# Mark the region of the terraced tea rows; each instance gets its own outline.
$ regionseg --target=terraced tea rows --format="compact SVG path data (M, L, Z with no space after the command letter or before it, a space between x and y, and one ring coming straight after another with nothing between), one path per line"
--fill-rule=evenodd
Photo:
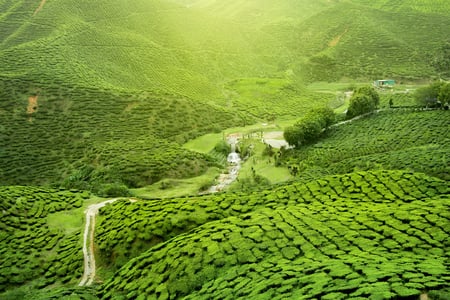
M103 183L123 182L131 186L142 185L153 182L165 176L180 177L192 176L202 172L211 164L208 157L182 149L179 144L202 133L219 131L225 127L241 124L244 120L229 112L190 100L168 95L156 95L144 92L136 93L107 92L95 89L84 90L61 87L50 87L36 91L36 86L32 83L22 83L18 81L3 82L0 94L0 142L1 146L0 155L0 178L3 185L24 184L50 184L61 183L65 178L69 181L65 186L69 188L90 189L89 183L98 189ZM26 114L29 95L38 93L36 113ZM175 121L182 118L183 122Z
M297 168L299 177L317 176L313 173L318 171L318 176L326 174L347 173L355 170L386 169L408 169L422 172L448 180L449 169L448 152L450 148L450 139L448 135L448 125L450 121L450 114L446 111L422 111L418 112L406 111L383 111L375 115L344 125L335 127L329 131L326 139L312 146L303 147L297 151L292 151L281 160L291 168Z
M394 297L418 295L423 291L447 287L450 278L449 251L450 218L449 209L449 187L447 183L424 175L397 171L375 172L362 172L339 176L332 176L308 183L287 185L266 193L262 192L246 196L233 194L162 201L158 210L156 201L133 203L119 202L103 209L102 222L97 223L100 254L105 248L101 246L108 238L108 232L113 232L117 248L124 249L140 243L142 253L122 267L102 288L101 296L106 299L119 297L167 299L181 298L192 299L267 299L315 299L386 299Z
M1 256L0 265L0 292L10 287L18 286L39 278L38 286L43 287L55 283L56 281L66 283L82 275L82 266L81 237L79 231L66 232L59 228L49 226L48 216L59 212L66 211L81 207L84 199L88 197L87 193L72 192L30 187L0 187L0 208L3 212L0 222L0 252Z

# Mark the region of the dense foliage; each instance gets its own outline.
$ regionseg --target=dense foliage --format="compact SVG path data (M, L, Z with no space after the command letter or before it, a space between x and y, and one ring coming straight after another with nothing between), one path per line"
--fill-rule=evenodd
M373 87L368 86L364 86L357 89L353 94L350 100L349 106L346 114L347 118L351 118L374 111L378 106L380 102L380 97L377 92Z
M73 282L82 276L83 258L81 249L80 230L70 231L65 231L60 227L49 222L50 218L81 207L84 201L89 195L85 193L62 191L33 187L0 187L0 208L2 215L0 222L0 253L2 258L0 262L0 293L9 288L22 285L37 278L36 286L40 288L51 285L56 282L63 283Z
M450 114L445 110L429 111L394 110L390 111L382 111L376 114L338 126L333 126L327 133L326 138L315 144L302 147L298 150L290 150L282 157L283 163L296 173L299 178L307 179L320 177L326 174L347 173L356 170L391 169L410 169L448 180L450 172L448 155L450 144L448 133L448 125L450 121Z
M291 146L297 147L303 145L312 143L316 141L325 130L335 122L335 115L332 109L327 107L313 109L308 112L305 116L292 126L286 128L283 134L285 139L289 144Z
M141 245L138 256L127 263L102 286L101 297L105 299L137 298L174 299L248 299L254 297L284 299L316 298L329 299L369 298L386 299L394 297L418 296L424 290L448 287L450 272L447 255L450 219L447 183L421 174L382 171L378 172L361 172L340 176L331 176L305 184L291 184L271 190L247 195L233 194L130 203L126 201L118 202L102 209L103 217L98 229L101 253L106 250L104 243L109 243L122 250Z
M418 105L430 107L435 108L440 108L447 107L447 110L450 103L450 83L446 82L437 81L430 84L430 85L420 88L415 91L414 96Z

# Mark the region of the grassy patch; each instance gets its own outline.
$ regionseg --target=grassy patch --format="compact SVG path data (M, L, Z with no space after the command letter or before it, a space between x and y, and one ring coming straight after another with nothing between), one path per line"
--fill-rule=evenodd
M134 196L145 198L162 198L179 197L189 195L195 195L199 193L205 186L212 186L215 178L221 171L217 168L210 168L206 173L200 176L195 177L187 179L175 180L177 179L166 179L162 181L156 183L152 185L141 188L135 189L131 189Z
M255 175L261 176L265 178L272 184L276 184L282 182L288 181L291 177L291 176L287 168L283 167L279 167L275 166L275 157L266 155L263 153L266 149L266 145L259 140L250 140L254 147L252 151L252 155L243 163L239 173L238 180L232 184L230 188L235 190L239 190L242 181L252 180ZM279 150L274 149L275 152Z
M223 134L207 134L205 135L204 135L189 141L183 145L183 147L189 150L207 154L208 153L212 151L218 142L219 142L224 138Z

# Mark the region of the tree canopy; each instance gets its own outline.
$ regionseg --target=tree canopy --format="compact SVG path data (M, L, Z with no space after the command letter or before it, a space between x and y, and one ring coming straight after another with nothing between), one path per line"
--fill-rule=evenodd
M439 81L436 81L427 86L420 88L415 91L414 97L418 105L425 106L434 106L439 105L438 102L442 105L450 103L450 83L443 82Z
M364 86L357 89L351 98L349 106L347 112L347 118L352 118L356 116L371 112L376 109L380 102L380 98L376 90L372 87L368 86Z
M312 110L308 113L294 125L286 128L284 132L284 137L290 146L297 147L301 145L308 144L314 142L319 138L323 131L335 122L335 115L334 111L330 108L326 107L320 107Z

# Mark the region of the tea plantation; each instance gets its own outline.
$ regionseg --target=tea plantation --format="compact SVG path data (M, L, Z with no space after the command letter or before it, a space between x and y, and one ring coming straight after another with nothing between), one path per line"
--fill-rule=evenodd
M151 183L168 176L176 178L193 176L205 171L207 167L214 164L209 157L182 149L179 143L203 133L218 131L226 127L242 124L251 117L242 117L219 108L173 95L158 95L145 91L129 93L96 89L84 89L53 86L45 88L37 88L35 83L12 80L0 83L0 104L0 180L2 185L29 184L63 185L68 188L89 189L97 189L104 184L123 183L129 186L140 186ZM38 95L35 110L27 113L30 95Z
M331 128L327 133L327 137L314 145L302 147L297 151L286 152L279 160L284 163L292 169L296 169L297 175L302 178L312 178L328 174L337 174L351 172L355 170L390 169L406 169L423 172L449 181L450 167L448 154L450 150L450 137L448 133L448 125L450 121L450 116L447 111L422 111L400 110L387 110L354 122Z
M246 195L232 194L130 203L126 201L118 202L102 209L102 221L98 223L99 255L107 258L138 255L120 268L101 288L101 297L106 299L137 298L171 299L175 298L192 299L381 299L419 295L422 291L449 287L450 266L448 262L450 217L449 211L449 187L446 182L422 174L399 171L373 171L331 176L305 184L291 184L268 191ZM133 249L134 253L120 252L120 249Z
M104 0L88 1L0 0L0 299L13 300L82 299L87 300L110 299L271 299L405 299L450 300L450 139L449 132L450 116L447 110L417 110L401 107L414 105L414 89L435 80L449 81L449 0L224 0ZM133 197L132 191L182 187L170 182L195 181L207 189L225 163L227 152L200 153L183 148L183 144L197 137L215 136L211 146L228 132L261 132L268 128L281 131L316 107L330 106L343 112L346 108L345 92L384 78L394 79L399 86L382 92L379 111L361 119L334 125L323 132L318 143L262 153L251 166L243 161L242 175L266 166L271 171L281 166L283 173L291 172L293 180L272 186L260 175L260 186L243 176L229 192L145 200ZM115 201L101 208L91 220L96 229L83 234L86 207L108 200ZM96 265L94 285L79 286L86 265ZM97 262L84 264L83 245L91 245ZM254 146L249 136L244 149L268 150L260 140ZM94 241L82 244L89 232ZM395 109L386 108L392 99Z
M0 251L1 255L0 266L0 293L9 288L16 287L37 279L34 285L39 289L57 283L69 283L74 284L83 273L83 258L81 248L81 230L67 231L63 230L60 223L58 227L49 222L49 218L59 213L72 212L76 209L82 207L84 200L88 198L89 194L85 192L78 192L62 191L36 187L11 186L7 187L0 187L0 207L2 214L0 225Z

